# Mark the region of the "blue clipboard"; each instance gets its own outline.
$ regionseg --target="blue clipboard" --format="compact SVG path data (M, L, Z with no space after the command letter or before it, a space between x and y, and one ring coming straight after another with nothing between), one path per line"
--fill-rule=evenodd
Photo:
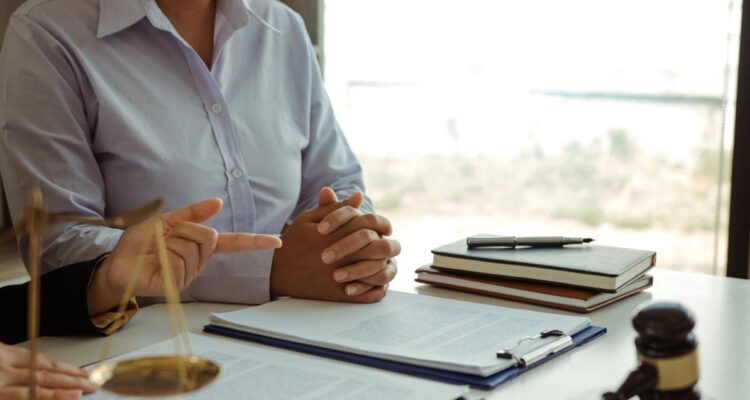
M556 357L588 342L597 337L607 332L606 328L597 326L591 326L572 336L573 345L549 356L540 361L525 367L512 367L486 377L454 372L377 358L305 344L244 332L210 324L203 327L204 332L216 334L315 355L415 376L454 384L469 385L474 388L485 390L491 389L505 382Z

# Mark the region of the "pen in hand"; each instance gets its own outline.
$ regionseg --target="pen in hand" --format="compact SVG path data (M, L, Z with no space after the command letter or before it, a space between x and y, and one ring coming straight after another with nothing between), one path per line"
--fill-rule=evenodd
M470 249L482 247L507 247L514 248L518 246L545 247L559 247L572 244L581 244L593 242L595 240L591 238L569 237L554 236L538 237L493 236L473 236L467 238L467 247Z

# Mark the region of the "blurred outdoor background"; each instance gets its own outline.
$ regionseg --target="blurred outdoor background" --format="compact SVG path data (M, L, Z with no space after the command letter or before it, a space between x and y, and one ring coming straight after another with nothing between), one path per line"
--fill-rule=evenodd
M474 234L592 236L601 244L656 250L659 267L724 275L727 225L739 27L741 2L721 0L567 0L500 1L496 0L325 0L325 80L338 120L364 167L367 188L379 212L389 217L404 248L398 262L403 274L431 260L429 249Z

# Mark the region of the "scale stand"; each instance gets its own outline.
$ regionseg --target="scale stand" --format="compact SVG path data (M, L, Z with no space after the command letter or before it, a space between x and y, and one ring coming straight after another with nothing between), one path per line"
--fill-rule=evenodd
M216 363L193 355L185 318L170 268L161 220L154 216L150 221L153 225L155 240L161 272L163 279L171 328L175 341L175 356L150 356L101 364L90 373L90 379L104 390L121 395L144 397L159 397L189 393L208 385L220 374L220 368ZM41 238L48 228L55 223L79 223L124 229L157 213L163 204L163 199L158 199L133 212L119 216L103 219L76 216L69 214L51 213L44 207L41 191L35 188L24 220L19 224L19 228L9 230L0 235L0 243L22 234L29 238L28 258L30 278L28 300L28 333L30 356L29 399L37 399L37 361L39 328L40 288L40 258ZM132 296L136 281L141 271L149 242L144 240L116 316L122 315L128 301ZM98 360L106 360L114 335L110 335ZM180 337L185 351L181 352Z

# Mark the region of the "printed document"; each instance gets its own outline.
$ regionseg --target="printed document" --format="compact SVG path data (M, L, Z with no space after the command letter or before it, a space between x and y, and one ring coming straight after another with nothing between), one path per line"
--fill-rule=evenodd
M440 383L401 375L322 358L295 353L231 339L190 334L193 349L197 355L218 363L222 369L220 376L215 382L192 394L180 396L181 399L194 400L236 399L269 400L283 399L296 400L372 400L381 399L404 400L455 400L468 392L468 387ZM174 342L169 340L114 359L131 359L139 356L174 355ZM101 390L85 398L89 400L112 400L124 398Z
M395 361L475 375L487 376L513 366L514 361L496 358L497 351L509 348L520 356L555 341L555 337L532 340L520 340L535 336L544 330L559 329L570 336L590 326L590 320L584 317L535 312L429 296L390 291L384 299L374 304L354 304L286 298L262 305L225 313L212 314L212 324L250 333Z

